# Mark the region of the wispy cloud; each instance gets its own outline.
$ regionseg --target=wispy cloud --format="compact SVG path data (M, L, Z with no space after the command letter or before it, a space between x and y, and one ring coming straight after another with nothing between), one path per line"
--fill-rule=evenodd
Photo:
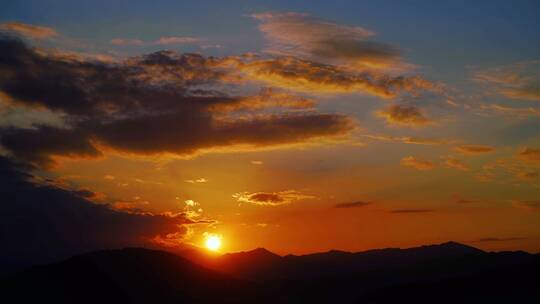
M511 107L495 104L485 104L480 107L482 110L503 115L519 119L525 119L533 117L540 117L540 108L528 107L523 107L519 108L515 107Z
M419 170L430 170L436 168L436 164L431 161L427 160L419 159L412 156L408 156L401 159L400 164L400 166L413 168Z
M119 46L138 46L159 45L164 46L168 45L187 44L196 44L200 43L204 41L204 39L196 37L186 36L170 36L166 37L160 37L159 39L151 41L146 41L139 39L131 39L117 38L110 40L111 44Z
M489 89L505 97L513 99L540 101L540 60L516 63L485 70L476 71L473 75L473 80L488 85Z
M540 212L540 201L536 201L518 200L514 200L513 199L512 204L514 207L533 212Z
M320 60L330 63L345 64L359 69L372 68L395 68L399 65L403 66L400 60L400 51L395 47L388 44L373 41L368 39L376 35L373 31L357 26L342 25L313 17L307 14L289 12L283 13L268 12L251 15L261 23L259 29L270 43L266 51L275 54L297 56Z
M529 147L525 147L518 152L518 158L519 158L525 161L532 162L539 162L540 164L540 149L531 148Z
M58 32L54 28L43 26L32 25L19 22L9 22L0 24L0 30L2 30L16 33L23 36L30 38L39 39L44 39L53 38L58 36Z
M464 154L471 155L475 155L488 153L496 151L495 150L495 148L491 146L485 145L461 145L454 148L455 151Z
M451 168L463 171L469 171L470 169L470 167L462 160L452 157L445 157L444 159L444 163L445 167L450 168Z
M452 141L446 139L428 138L417 137L405 136L391 136L379 134L375 135L369 134L362 134L359 136L375 140L387 142L395 142L407 144L426 145L441 145L451 143Z
M343 209L352 208L357 208L367 206L373 203L369 202L363 201L353 201L355 202L350 202L338 203L333 206L336 208L345 208Z

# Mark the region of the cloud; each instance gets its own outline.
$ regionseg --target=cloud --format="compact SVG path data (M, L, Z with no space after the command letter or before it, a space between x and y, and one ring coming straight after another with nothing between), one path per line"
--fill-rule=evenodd
M30 264L48 262L75 254L94 250L135 246L152 246L155 236L173 233L185 234L186 226L194 222L178 214L159 214L119 211L108 205L98 204L89 200L94 192L87 190L67 190L51 184L36 183L35 179L28 171L34 168L24 164L17 163L7 158L0 157L0 193L2 193L2 204L0 204L0 240L2 247L0 254L0 268L26 266Z
M125 46L136 45L138 46L146 44L143 41L139 39L125 39L117 38L111 40L110 43L114 45Z
M397 105L392 105L383 110L376 112L377 116L386 120L388 124L393 125L397 125L411 127L420 127L428 125L435 123L426 117L422 110L421 110L415 106L401 105Z
M432 162L428 160L424 160L418 159L412 156L408 156L401 159L400 164L400 166L413 168L419 170L430 170L436 168L436 165Z
M397 209L388 211L390 213L402 214L419 213L430 213L435 211L431 209Z
M209 181L205 178L199 178L197 179L191 179L185 180L185 182L190 183L205 183Z
M251 15L260 22L259 29L270 43L266 51L273 54L299 56L339 64L347 64L360 69L371 68L385 68L394 67L400 64L400 52L396 47L386 44L369 40L375 33L362 27L342 25L313 17L307 14L295 13L277 13L268 12Z
M489 153L495 151L495 148L491 146L485 145L462 145L454 148L455 151L463 154L474 155Z
M390 76L377 71L365 71L359 72L351 71L341 67L289 56L266 59L237 57L231 57L220 64L231 67L243 73L243 78L253 81L258 81L272 86L311 94L315 92L328 94L345 93L356 93L367 94L383 98L393 98L401 94L419 95L424 91L440 91L440 86L424 79L419 76Z
M314 196L310 195L303 194L297 191L293 190L287 190L289 191L271 192L253 192L255 193L243 192L237 193L233 195L233 198L236 198L238 202L244 203L248 203L256 205L275 206L279 205L288 204L298 200L309 199L315 198Z
M161 46L165 45L188 44L195 44L203 41L203 39L194 37L186 36L170 36L166 37L161 37L154 41L146 41L139 39L130 39L116 38L111 40L110 43L114 45L121 46L134 46L157 45L161 45Z
M470 167L465 163L461 160L451 157L446 157L444 160L444 164L447 168L451 168L463 171L469 171L470 169Z
M532 162L540 162L540 149L531 148L529 147L525 147L518 152L518 158L525 161Z
M201 38L186 36L171 36L167 37L161 37L153 43L155 44L160 45L164 45L185 44L193 44L201 42Z
M450 143L450 141L445 139L427 138L416 137L404 136L400 137L384 135L379 134L379 135L363 134L359 136L368 138L374 140L389 142L395 142L407 144L428 145L441 145Z
M357 208L366 206L372 204L371 202L359 201L355 201L353 202L338 203L333 207L338 208Z
M509 107L501 105L495 104L490 104L488 105L481 105L481 109L484 110L501 114L513 117L520 119L527 119L531 117L540 117L540 109L534 108L533 107L521 108Z
M262 161L257 160L253 160L249 162L253 165L262 165L265 163Z
M514 200L513 199L512 204L514 207L533 212L540 212L540 201L530 201L518 200Z
M6 31L13 32L18 34L29 38L40 39L45 39L52 38L58 36L58 34L56 30L52 28L43 26L39 26L17 22L9 22L0 24L0 30Z
M508 98L515 99L536 101L540 101L540 61L527 61L498 67L491 69L480 71L476 71L473 75L473 80L487 85L490 91L494 91L498 94Z
M215 57L208 58L195 54L182 54L166 51L128 58L122 61L110 62L48 53L30 48L20 41L9 37L0 37L0 53L3 59L0 63L0 72L11 77L0 78L0 90L16 104L31 108L41 108L65 114L65 123L62 128L39 125L35 125L30 129L3 126L0 130L0 143L3 148L19 158L44 167L52 165L54 157L98 157L109 151L143 155L170 154L178 156L185 156L206 151L253 149L284 146L346 135L355 128L354 121L345 115L320 113L313 108L314 101L275 90L261 90L260 94L252 96L231 96L222 88L229 83L231 76ZM285 111L291 109L310 108L309 112ZM266 108L273 108L272 114L262 111Z

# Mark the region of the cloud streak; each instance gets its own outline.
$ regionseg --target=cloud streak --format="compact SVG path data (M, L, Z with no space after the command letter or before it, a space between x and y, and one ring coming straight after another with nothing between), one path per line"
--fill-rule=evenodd
M50 27L27 24L19 22L9 22L0 24L0 30L7 31L21 35L25 37L37 39L46 39L53 38L58 36L58 32L54 29Z
M353 201L355 202L350 202L338 203L334 205L334 207L340 209L357 208L364 207L369 205L373 203L370 202L362 201Z
M233 198L237 199L238 202L243 203L247 203L255 205L268 206L276 206L291 203L298 200L311 199L316 198L311 195L307 195L294 190L287 190L289 191L271 192L253 192L255 193L243 192L237 193L233 195Z
M512 99L536 101L540 101L540 61L527 61L494 68L481 71L476 71L473 75L473 80L487 85L491 90L495 90L500 95Z
M455 151L463 154L472 155L476 155L494 152L495 148L491 146L485 145L461 145L454 148Z
M436 164L428 160L424 160L416 158L412 156L407 156L409 157L405 157L400 160L400 165L404 167L415 168L413 169L422 170L430 170L436 168Z

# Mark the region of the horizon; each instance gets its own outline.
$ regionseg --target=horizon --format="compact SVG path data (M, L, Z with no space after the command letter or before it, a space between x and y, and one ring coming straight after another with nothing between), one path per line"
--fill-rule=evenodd
M401 1L230 1L225 5L218 1L109 1L23 0L0 3L0 233L0 241L6 248L0 255L0 269L33 265L105 248L144 247L176 252L193 247L216 253L233 253L262 248L282 256L338 251L353 252L391 248L409 248L452 241L489 252L513 251L540 252L540 2L526 0L461 2Z

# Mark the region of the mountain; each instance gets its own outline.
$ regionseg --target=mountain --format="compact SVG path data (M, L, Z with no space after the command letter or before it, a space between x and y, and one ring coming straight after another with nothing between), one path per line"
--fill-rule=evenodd
M354 253L349 252L332 250L327 252L296 256L297 255L289 255L282 257L262 248L244 252L230 253L219 256L209 256L205 253L196 254L193 250L189 254L179 253L188 259L203 266L244 279L254 280L313 279L321 277L345 275L363 272L395 268L452 258L457 258L465 256L486 255L487 253L479 249L454 242L448 242L442 244L403 249L394 248L380 249Z
M15 299L14 303L29 303L40 302L44 299L54 299L54 303L220 303L233 303L253 299L252 284L204 268L190 262L183 258L167 252L137 248L103 251L77 256L62 262L30 269L16 275L2 283L2 296Z
M540 256L522 252L487 252L454 242L406 249L389 248L354 253L341 251L334 251L297 256L292 255L280 256L261 248L250 251L219 255L193 250L183 252L183 257L168 252L138 248L102 251L76 256L62 262L29 269L0 282L0 293L4 299L16 299L16 303L50 302L59 303L249 303L394 303L398 302L433 303L510 303L540 303L540 293L536 278L540 270Z

